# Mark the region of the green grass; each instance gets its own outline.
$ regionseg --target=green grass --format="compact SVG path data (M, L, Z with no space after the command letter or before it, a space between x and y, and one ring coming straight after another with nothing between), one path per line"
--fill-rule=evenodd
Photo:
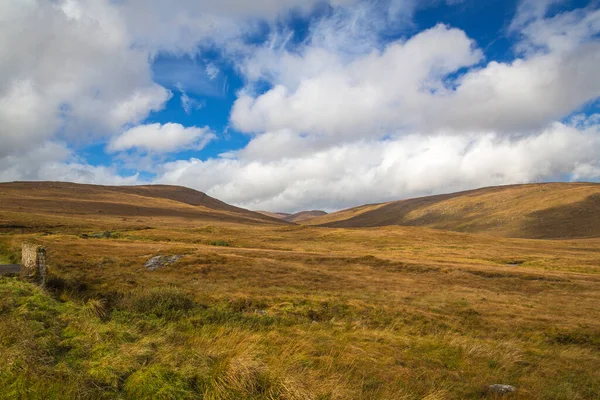
M83 393L85 398L169 399L200 398L260 398L282 394L289 391L280 380L252 357L244 354L246 350L235 334L240 329L248 332L261 331L273 323L273 318L257 315L246 316L234 306L209 307L197 303L188 295L174 288L154 289L148 292L136 292L122 297L112 310L106 309L103 302L90 300L86 303L60 302L38 288L14 279L2 278L0 282L0 349L5 356L0 363L0 385L3 389L3 398L28 398L51 399L74 398ZM209 343L234 337L232 345L215 348Z
M17 252L9 248L6 243L6 236L0 238L0 264L16 264L20 262L20 258Z
M594 329L584 327L573 330L520 330L515 336L502 338L481 323L481 317L466 300L448 303L425 314L406 309L400 312L338 297L318 300L295 295L272 297L239 295L227 298L205 297L199 299L176 287L168 286L115 294L106 299L71 297L71 292L47 292L13 278L0 278L0 385L3 399L58 399L82 397L92 399L326 399L347 398L370 399L476 399L485 398L485 383L519 383L522 398L555 398L592 399L600 386L600 377L588 368L597 360L598 334Z

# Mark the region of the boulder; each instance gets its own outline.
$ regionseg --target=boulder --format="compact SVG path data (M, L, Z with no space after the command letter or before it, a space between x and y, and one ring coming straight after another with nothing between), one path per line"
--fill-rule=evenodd
M515 392L516 388L513 386L505 384L493 384L488 386L488 392L503 395Z
M172 264L184 257L183 255L173 255L169 256L155 256L149 259L144 265L148 271L154 271L160 268L162 268Z

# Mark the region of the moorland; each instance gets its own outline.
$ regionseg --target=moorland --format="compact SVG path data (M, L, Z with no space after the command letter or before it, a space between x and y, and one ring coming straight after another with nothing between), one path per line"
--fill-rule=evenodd
M0 399L471 399L494 398L487 386L498 383L514 385L517 391L503 398L526 399L598 399L600 384L600 185L582 183L508 186L369 206L303 219L300 224L234 207L194 190L171 186L111 187L50 182L0 183L0 263L18 263L22 242L44 245L48 252L49 275L45 289L12 277L0 277ZM152 271L144 265L153 257L183 256Z

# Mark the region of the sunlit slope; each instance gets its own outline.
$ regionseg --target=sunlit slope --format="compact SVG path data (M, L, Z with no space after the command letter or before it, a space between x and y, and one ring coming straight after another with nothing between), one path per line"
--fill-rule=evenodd
M204 222L224 222L257 224L286 224L283 221L227 204L198 191L184 187L161 185L137 186L110 186L88 185L58 182L15 182L11 183L0 183L0 226L33 226L38 219L39 224L70 225L86 222L95 221L119 226L134 223L182 223L187 225Z
M371 227L391 225L419 226L463 232L482 233L506 237L559 239L568 238L600 237L600 183L548 183L544 184L517 185L486 188L456 193L411 199L375 205L364 206L342 211L307 221L310 225L322 225L330 227Z

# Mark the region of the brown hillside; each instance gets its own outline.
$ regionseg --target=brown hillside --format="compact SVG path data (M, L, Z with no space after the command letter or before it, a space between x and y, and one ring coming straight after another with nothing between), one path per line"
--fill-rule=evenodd
M91 185L57 182L14 182L0 184L0 227L31 226L30 221L37 219L51 225L77 225L94 221L116 225L145 224L156 222L186 225L213 221L256 224L279 224L286 223L277 219L230 205L195 190L183 187L162 185L136 186L109 186Z
M307 221L310 225L321 225L331 227L371 227L393 225L418 226L462 232L481 233L505 237L547 239L600 237L600 183L548 183L542 184L516 185L486 188L456 193L425 197L359 207L334 213Z

